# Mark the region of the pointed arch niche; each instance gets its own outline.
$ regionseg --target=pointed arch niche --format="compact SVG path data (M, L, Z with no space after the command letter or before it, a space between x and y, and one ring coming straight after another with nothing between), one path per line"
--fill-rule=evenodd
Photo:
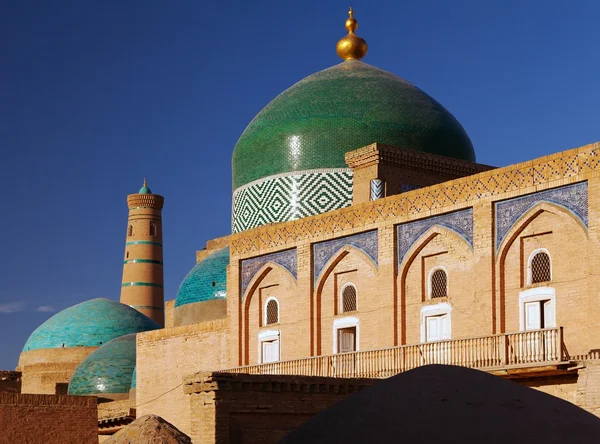
M521 330L523 323L521 301L523 297L533 291L552 294L556 325L570 325L565 331L565 341L581 346L581 351L568 349L570 353L586 353L589 349L589 345L585 343L586 334L582 329L590 318L598 318L600 311L595 302L594 289L598 284L588 257L590 247L587 230L587 208L583 219L580 212L561 204L540 200L532 205L504 232L503 236L497 236L496 272L498 277L499 295L497 305L498 318L496 322L497 331L501 333ZM551 281L532 283L528 278L529 259L535 251L546 251L551 261ZM580 309L565 310L567 301L570 307L578 306ZM567 341L569 336L576 340ZM587 204L587 193L584 200ZM503 231L497 229L497 234Z
M394 300L394 345L418 343L421 338L420 312L422 308L428 305L448 302L452 304L469 304L473 300L472 289L462 287L472 279L473 267L473 209L468 209L410 222L396 226L397 242L398 271L396 278ZM437 269L442 269L446 272L447 286L447 296L431 300L430 283L431 272ZM453 320L456 325L451 330L460 336L465 335L474 329L473 320L457 312Z
M378 267L372 256L359 247L347 244L342 246L327 261L322 264L321 272L315 280L314 321L312 329L314 333L313 354L318 355L341 351L336 349L336 325L346 325L346 321L351 318L355 324L362 323L368 326L377 326L383 330L386 323L386 303L379 290L378 281ZM360 336L360 343L355 344L355 350L380 348L390 344L381 344L381 331L374 331L365 326ZM356 311L345 312L341 307L342 290L350 285L354 287L356 294ZM387 313L391 307L391 301L388 302ZM388 323L391 328L391 317Z

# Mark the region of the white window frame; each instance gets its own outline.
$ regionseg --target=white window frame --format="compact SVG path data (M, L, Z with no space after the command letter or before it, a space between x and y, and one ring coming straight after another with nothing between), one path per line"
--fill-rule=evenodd
M550 283L553 278L553 264L552 257L547 249L543 248L538 248L531 253L528 259L527 266L527 285L532 285L532 272L531 267L532 261L535 255L541 252L547 254L549 259L550 265Z
M519 292L519 327L520 331L525 331L525 304L531 302L536 302L550 300L549 307L551 310L550 325L545 325L545 328L552 328L556 327L556 304L555 289L551 287L538 287L531 289Z
M420 315L420 331L421 343L426 343L426 317L448 315L449 319L450 331L450 338L447 339L450 340L452 336L452 320L451 315L452 307L448 302L444 302L433 305L428 305L421 308Z
M359 318L355 316L346 316L346 317L334 319L333 326L333 353L336 354L338 353L338 330L346 328L356 327L356 350L354 351L359 351L360 337Z
M429 300L438 299L436 298L432 298L432 277L434 272L438 270L442 270L445 272L446 278L446 297L448 297L449 293L449 274L446 268L442 266L434 266L430 271L428 275L428 298Z
M280 324L280 305L278 300L274 297L268 297L264 304L263 311L263 326ZM272 300L274 300L277 304L277 322L273 324L267 324L267 309L268 303Z
M338 304L339 305L339 309L338 313L342 314L346 313L350 313L349 312L345 312L343 306L343 293L345 289L346 288L350 286L354 287L356 295L356 310L354 311L358 311L358 292L357 288L355 284L351 282L346 282L342 287L339 293Z
M262 343L265 342L277 340L279 341L279 348L278 352L279 356L279 360L274 362L280 362L282 359L282 354L281 335L279 330L267 330L259 332L258 337L258 358L257 362L261 364L263 363L262 348Z

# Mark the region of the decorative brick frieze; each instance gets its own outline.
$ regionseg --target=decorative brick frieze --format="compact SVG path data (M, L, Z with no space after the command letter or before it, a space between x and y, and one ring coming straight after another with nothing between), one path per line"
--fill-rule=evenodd
M248 285L257 272L266 264L270 262L280 265L290 272L295 279L297 279L297 249L292 249L243 260L241 264L241 296L243 297L246 291Z

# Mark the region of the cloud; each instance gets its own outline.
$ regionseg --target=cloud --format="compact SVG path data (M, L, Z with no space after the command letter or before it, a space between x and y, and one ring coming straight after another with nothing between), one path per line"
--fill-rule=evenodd
M42 306L38 306L36 310L38 312L53 312L57 311L53 306L49 305L40 305Z
M0 313L12 313L19 312L24 310L24 304L21 302L8 302L10 303L0 304Z

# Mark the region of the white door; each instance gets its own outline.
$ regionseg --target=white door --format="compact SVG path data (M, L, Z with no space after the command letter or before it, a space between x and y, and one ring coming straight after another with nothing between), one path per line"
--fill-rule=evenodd
M266 363L275 362L279 361L279 341L277 338L276 340L264 341L262 343L262 363Z
M537 330L542 328L542 321L541 304L539 300L534 302L529 302L525 303L525 330Z
M429 342L434 341L445 340L450 339L450 318L448 314L433 316L426 317L426 341Z

